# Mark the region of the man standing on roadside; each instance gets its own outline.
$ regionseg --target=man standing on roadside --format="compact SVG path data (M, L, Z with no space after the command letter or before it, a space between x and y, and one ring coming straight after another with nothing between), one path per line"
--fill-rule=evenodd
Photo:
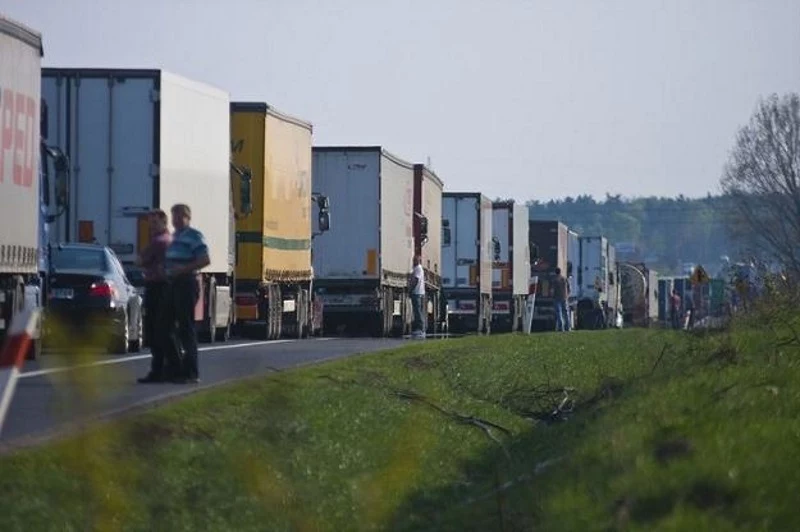
M555 314L556 327L556 331L570 331L570 322L567 308L567 304L569 292L569 286L566 278L561 273L561 269L556 266L555 273L555 277L553 281L552 290L553 302Z
M677 289L673 289L672 294L670 300L670 313L672 328L676 330L680 328L680 321L681 299Z
M424 326L423 301L425 293L424 272L421 263L421 256L415 255L413 259L413 268L410 280L411 296L413 316L412 327L412 337L421 339L425 338Z
M159 319L168 293L165 272L165 258L166 250L172 241L168 228L168 218L163 210L158 209L149 213L150 243L140 254L136 264L143 268L145 280L144 314L144 333L150 344L151 350L151 368L148 375L137 380L141 383L149 383L162 382L171 376L179 367L179 361L170 344L170 329Z
M166 251L167 277L170 283L171 297L169 301L172 312L166 319L171 319L170 323L178 322L174 337L176 352L183 351L182 373L174 381L199 383L198 352L194 313L199 294L199 286L196 278L198 271L210 264L209 251L203 234L191 226L191 211L189 206L184 204L175 204L171 210L172 223L175 230L171 243Z

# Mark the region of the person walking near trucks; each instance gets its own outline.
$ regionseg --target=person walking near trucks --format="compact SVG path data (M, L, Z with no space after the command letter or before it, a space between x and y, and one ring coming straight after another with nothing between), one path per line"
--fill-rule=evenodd
M555 267L555 277L552 286L552 295L555 314L556 331L570 331L569 318L567 308L567 303L569 292L568 280L562 275L560 267Z
M411 287L411 296L413 316L412 329L412 336L416 338L424 338L425 334L424 329L423 299L425 294L424 273L421 263L421 256L414 256L413 263L413 268L410 281Z
M678 293L677 289L673 289L670 301L670 313L672 328L675 329L680 329L680 317L681 299Z
M151 237L149 246L141 252L136 264L143 268L145 277L144 322L145 337L150 340L151 350L151 368L148 375L137 380L141 383L162 382L171 376L179 367L179 360L170 343L171 330L160 317L168 294L165 272L165 259L166 251L171 242L167 214L162 210L158 209L151 212L149 216L150 232Z
M171 209L172 223L175 230L171 243L166 251L167 275L170 282L171 297L169 301L172 312L165 318L177 323L177 329L174 333L175 347L177 351L183 350L182 373L176 380L181 381L199 382L197 336L195 326L194 310L199 296L199 288L196 277L197 272L210 264L208 247L202 233L191 226L191 208L184 204L176 204Z

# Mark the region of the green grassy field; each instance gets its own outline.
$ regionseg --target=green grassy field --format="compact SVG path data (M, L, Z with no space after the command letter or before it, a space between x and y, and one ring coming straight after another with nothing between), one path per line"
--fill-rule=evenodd
M276 375L199 394L151 412L93 429L79 437L0 458L0 530L570 530L797 530L800 524L795 502L800 491L800 374L797 361L800 343L790 323L769 328L761 324L739 324L734 332L703 335L641 330L473 338L419 343L402 349Z

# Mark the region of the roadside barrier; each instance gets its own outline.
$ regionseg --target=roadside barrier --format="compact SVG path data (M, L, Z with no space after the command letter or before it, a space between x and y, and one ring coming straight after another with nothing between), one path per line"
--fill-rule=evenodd
M33 339L33 335L39 313L39 308L29 308L14 317L8 330L6 338L0 350L0 434L2 430L5 417L12 400L17 380L25 360L26 355Z

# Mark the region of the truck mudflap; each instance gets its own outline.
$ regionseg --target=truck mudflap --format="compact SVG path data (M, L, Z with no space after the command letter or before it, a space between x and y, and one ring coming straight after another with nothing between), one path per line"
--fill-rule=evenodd
M323 322L325 306L322 298L315 296L312 301L312 313L311 320L312 330L311 334L314 335L321 333L323 329Z

